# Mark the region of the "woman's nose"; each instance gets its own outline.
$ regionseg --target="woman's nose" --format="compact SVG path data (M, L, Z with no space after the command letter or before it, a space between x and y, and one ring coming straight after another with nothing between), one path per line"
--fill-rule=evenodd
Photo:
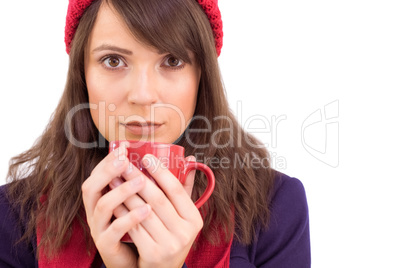
M131 103L141 105L150 105L158 101L157 80L157 76L156 71L151 68L142 68L140 69L135 69L130 73L129 86L128 101Z

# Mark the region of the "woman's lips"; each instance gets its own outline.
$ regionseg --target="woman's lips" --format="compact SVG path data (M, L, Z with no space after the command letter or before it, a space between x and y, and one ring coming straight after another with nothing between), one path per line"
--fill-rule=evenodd
M155 132L163 125L162 123L142 122L130 122L128 123L122 123L122 124L126 129L128 131L134 135L139 136L144 136L149 135Z

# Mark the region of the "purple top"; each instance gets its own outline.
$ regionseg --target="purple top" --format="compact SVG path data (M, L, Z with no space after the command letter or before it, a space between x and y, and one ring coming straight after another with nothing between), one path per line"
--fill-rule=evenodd
M230 258L230 268L249 268L253 267L276 268L307 268L311 266L308 209L304 188L302 184L299 180L278 172L276 177L275 190L273 200L271 204L271 220L269 230L264 230L257 228L258 237L251 245L245 246L234 241L231 249ZM10 204L5 195L6 184L0 187L0 267L4 268L9 267L21 268L38 267L38 263L35 258L36 254L36 237L32 238L29 244L23 242L16 244L21 235L24 231L24 226L18 223L18 213L10 209Z

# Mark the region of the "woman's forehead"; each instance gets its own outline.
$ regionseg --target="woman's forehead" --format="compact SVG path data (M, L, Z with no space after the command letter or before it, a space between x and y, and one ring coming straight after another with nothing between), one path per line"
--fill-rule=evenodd
M93 50L93 45L97 46L100 44L105 44L112 45L112 43L116 44L126 43L135 38L131 32L129 28L119 15L110 6L106 4L102 4L98 12L96 20L93 28L90 34L89 45Z
M134 21L126 18L128 14L120 15L116 9L110 4L103 2L100 7L97 16L94 26L89 36L88 47L91 50L102 44L110 45L117 44L128 47L132 46L135 44L140 43L156 53L162 54L167 53L172 53L186 61L191 61L189 52L193 50L189 47L183 45L183 40L187 38L184 34L178 38L173 38L166 33L168 27L158 27L154 25L149 25L147 31L143 31L143 29L134 23L129 23Z

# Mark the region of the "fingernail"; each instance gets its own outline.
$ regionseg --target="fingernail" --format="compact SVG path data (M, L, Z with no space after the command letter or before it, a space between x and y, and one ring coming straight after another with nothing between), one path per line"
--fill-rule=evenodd
M121 152L121 147L119 147L115 149L114 154L117 158Z
M114 151L114 156L117 157L119 153L119 149L117 147Z
M196 160L197 159L193 156L190 156L186 159L189 161L195 162Z
M144 216L145 215L149 212L150 208L151 207L147 204L145 204L145 205L139 208L138 210L139 214Z
M133 165L132 163L129 163L129 165L125 172L124 171L124 175L128 175L132 173L133 171L134 166Z
M117 157L121 160L123 160L126 155L127 157L127 154L128 152L125 144L120 145L114 152L116 158Z
M149 168L153 166L153 162L151 156L147 155L142 159L142 162L145 168Z
M121 186L122 182L120 178L115 178L111 181L110 185L111 183L112 188L117 188L120 184Z
M120 146L124 146L125 148L129 147L130 143L128 141L125 141L121 142Z
M128 152L126 148L124 147L123 147L120 152L118 157L120 160L124 160L127 156Z
M130 179L130 184L133 186L135 186L141 183L142 183L142 182L144 179L141 175L136 177L131 180Z
M121 167L125 162L125 158L121 160L118 158L119 159L115 159L113 163L115 167Z

